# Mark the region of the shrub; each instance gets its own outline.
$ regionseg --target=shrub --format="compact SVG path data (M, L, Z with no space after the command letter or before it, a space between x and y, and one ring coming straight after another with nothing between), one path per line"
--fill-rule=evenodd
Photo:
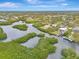
M43 33L41 33L36 36L40 37L44 37L46 35Z
M62 55L63 55L62 59L77 59L78 57L76 53L73 49L69 48L65 49L62 50Z
M0 33L0 40L6 39L7 38L7 34L5 33Z
M6 39L7 38L7 34L5 33L4 32L2 28L0 28L0 40Z
M12 27L23 31L27 30L28 26L27 28L26 24L19 24L21 25L16 25Z
M53 53L55 52L56 48L56 47L51 44L55 44L53 43L57 42L52 40L58 40L53 38L41 37L41 38L38 43L36 47L34 48L28 48L24 46L23 47L20 43L26 42L27 40L37 35L34 33L29 33L29 34L25 36L12 41L13 42L8 42L2 43L4 42L0 43L0 58L3 59L46 59L48 56L48 54ZM51 42L50 43L50 41L51 41Z

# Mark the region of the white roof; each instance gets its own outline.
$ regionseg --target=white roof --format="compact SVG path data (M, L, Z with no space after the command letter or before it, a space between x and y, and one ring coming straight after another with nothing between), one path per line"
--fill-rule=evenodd
M67 30L67 28L60 28L60 30Z

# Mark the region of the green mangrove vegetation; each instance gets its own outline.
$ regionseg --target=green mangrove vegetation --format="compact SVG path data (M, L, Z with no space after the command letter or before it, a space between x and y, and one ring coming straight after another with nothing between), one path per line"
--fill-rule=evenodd
M35 36L35 33L29 33L28 35L17 39L12 41L13 42L4 42L6 43L0 42L0 58L3 59L46 59L48 55L48 54L53 53L55 53L56 47L51 44L54 44L58 42L57 39L53 38L43 37L40 38L39 42L35 48L28 48L24 46L21 45L21 43L23 43L30 39L31 38Z
M72 29L69 29L62 35L65 37L69 38L70 35L71 37Z
M15 25L12 27L20 30L25 31L26 31L28 27L28 26L25 25L27 24L17 24L19 25Z
M1 27L0 28L0 40L6 39L7 38L7 34L5 33Z
M12 41L13 42L19 43L23 43L30 39L31 38L35 37L36 35L36 33L32 32L33 33L28 33L28 35L26 35L17 39Z
M43 33L41 33L36 36L40 37L44 37L46 35Z
M76 53L75 50L74 50L70 48L65 48L67 49L63 49L62 52L62 57L63 55L62 59L79 59L79 57Z

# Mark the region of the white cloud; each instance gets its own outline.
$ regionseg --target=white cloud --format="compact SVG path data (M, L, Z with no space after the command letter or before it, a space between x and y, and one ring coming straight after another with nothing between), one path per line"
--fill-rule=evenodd
M3 2L5 3L0 3L0 7L11 7L12 8L20 6L16 3L8 2Z
M36 6L33 5L28 7L36 7L45 8L52 7L50 8L55 7L60 7L57 5L34 5Z
M67 6L68 4L67 3L63 3L62 5Z
M66 3L63 3L60 5L64 6L68 6L70 4Z
M47 0L49 1L45 0L47 1L43 0L23 0L26 1L30 4L37 4L35 5L41 4L39 5L44 4L49 4L47 5L52 4L60 4L62 2L66 2L68 0Z
M35 4L38 3L38 0L26 0L27 2L31 4Z
M37 0L28 0L26 1L31 2L35 1Z

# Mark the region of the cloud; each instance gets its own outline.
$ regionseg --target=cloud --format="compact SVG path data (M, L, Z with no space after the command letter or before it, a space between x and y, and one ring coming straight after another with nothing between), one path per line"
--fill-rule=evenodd
M70 4L66 3L63 3L60 5L64 6L68 6Z
M36 2L38 0L26 0L31 3L32 2Z
M25 0L23 1L27 1L28 4L37 5L50 5L57 4L64 3L68 0ZM65 3L64 5L66 5Z
M68 0L25 0L30 4L26 7L33 8L39 8L43 9L48 8L61 8L69 6L69 5L66 1Z
M35 7L44 8L48 8L51 7L49 8L58 7L60 6L56 5L33 5L31 6L27 6L29 7L33 7L37 8Z
M26 0L27 2L31 4L35 4L38 3L38 0Z
M4 7L8 8L12 7L11 8L19 7L19 4L17 3L7 2L3 2L5 3L0 3L0 7Z

